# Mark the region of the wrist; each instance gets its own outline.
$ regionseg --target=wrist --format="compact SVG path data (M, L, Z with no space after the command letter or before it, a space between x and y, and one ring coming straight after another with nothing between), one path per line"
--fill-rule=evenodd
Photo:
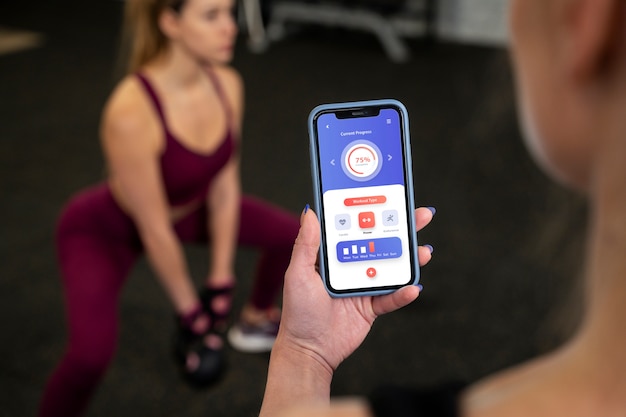
M301 367L309 372L311 378L323 383L330 385L334 372L334 368L315 350L307 347L300 343L292 341L290 338L283 335L279 332L278 336L272 350L273 355L275 351L277 356L288 363L295 364L296 367Z
M218 288L233 285L236 280L235 275L233 270L228 268L222 268L218 269L214 267L207 276L206 281L207 286L212 287L216 287Z
M298 344L294 343L279 335L272 350L268 373L268 377L261 415L274 415L285 408L300 405L316 405L327 406L330 402L330 390L333 374L333 369L319 354Z

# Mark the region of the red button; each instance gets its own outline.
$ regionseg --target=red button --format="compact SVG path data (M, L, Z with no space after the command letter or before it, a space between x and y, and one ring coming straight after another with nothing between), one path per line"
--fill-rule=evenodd
M387 200L385 196L380 195L378 196L369 196L352 198L348 198L344 200L344 206L358 206L363 205L380 204L384 204Z
M375 226L375 217L373 212L362 212L358 214L359 225L361 229L370 228L374 228Z
M370 278L374 278L376 276L377 272L375 268L369 267L366 272L368 277Z

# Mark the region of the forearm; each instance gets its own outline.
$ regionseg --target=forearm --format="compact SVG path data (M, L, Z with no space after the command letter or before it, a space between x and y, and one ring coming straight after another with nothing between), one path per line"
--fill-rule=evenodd
M284 344L279 337L272 350L268 372L267 382L260 417L274 416L294 406L328 406L330 399L330 388L333 372L328 366L324 366L322 361L315 357L315 353Z
M234 264L239 227L240 213L240 202L241 194L238 186L234 186L225 192L222 192L217 195L211 197L209 208L209 233L213 243L210 248L211 266L209 276L218 279L231 278L234 274Z
M198 300L196 292L189 274L182 246L172 231L155 228L142 234L142 238L148 259L159 281L173 305L177 313L184 313L194 308Z

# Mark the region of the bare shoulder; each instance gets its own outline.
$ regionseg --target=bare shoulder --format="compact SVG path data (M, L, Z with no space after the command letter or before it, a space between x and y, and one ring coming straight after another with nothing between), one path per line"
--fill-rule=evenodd
M237 70L230 66L215 66L214 71L220 82L227 96L232 107L236 114L241 115L243 111L244 103L244 85L243 80L240 74Z
M318 405L298 406L285 410L285 414L278 414L284 417L290 416L307 417L374 417L366 400L362 398L351 398L333 399L330 406L326 405Z
M230 91L241 92L243 89L243 80L240 73L233 67L226 65L214 67L215 73L223 84L225 89Z
M130 147L140 146L146 149L156 149L158 145L159 124L156 112L139 82L135 77L127 76L114 89L104 108L101 123L101 138L105 147L115 146Z

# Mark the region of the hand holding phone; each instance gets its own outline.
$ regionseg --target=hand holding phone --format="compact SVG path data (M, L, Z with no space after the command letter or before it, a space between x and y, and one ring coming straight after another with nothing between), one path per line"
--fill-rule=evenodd
M418 249L415 225L411 154L408 119L408 114L404 105L396 100L387 99L322 105L312 110L309 116L310 151L315 205L321 224L320 274L329 293L334 297L386 294L406 285L416 285L419 279Z

